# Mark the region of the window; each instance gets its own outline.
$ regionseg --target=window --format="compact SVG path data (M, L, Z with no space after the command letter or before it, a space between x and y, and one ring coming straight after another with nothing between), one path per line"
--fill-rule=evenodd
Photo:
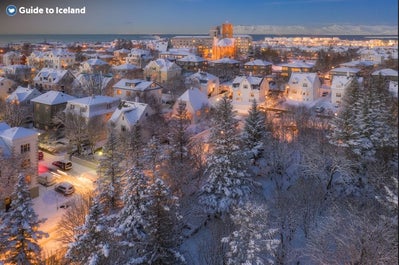
M70 105L70 109L73 110L75 109L75 105Z
M304 87L308 87L308 84L307 83L303 83L302 87L303 86Z
M126 127L123 125L121 125L121 131L124 132L126 131Z
M121 95L122 93L123 92L119 89L117 89L116 93L117 95Z
M248 89L248 85L244 85L243 87L244 89Z
M106 107L107 109L111 109L112 105L111 103L107 103Z
M341 97L341 93L336 93L336 97Z
M21 154L25 153L30 151L30 144L28 143L29 144L24 144L20 146L21 150Z

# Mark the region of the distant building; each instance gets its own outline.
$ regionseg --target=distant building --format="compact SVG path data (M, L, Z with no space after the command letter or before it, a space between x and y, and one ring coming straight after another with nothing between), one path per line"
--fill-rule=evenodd
M294 73L308 73L312 72L314 67L314 63L310 63L305 61L293 61L293 62L282 64L281 75L283 77L290 78L291 74Z
M35 87L42 91L44 90L46 91L53 90L65 92L70 92L72 88L73 81L75 80L75 76L68 70L64 70L49 68L42 68L37 75L33 78L33 82Z
M257 59L255 60L249 60L251 61L245 63L243 69L243 71L245 75L249 75L252 74L253 76L264 77L272 74L272 63L263 60Z
M83 73L100 73L105 74L109 72L110 66L108 63L102 60L97 58L93 58L81 63L80 72Z
M232 79L240 73L240 62L236 60L227 58L211 61L209 61L208 66L208 72L218 77L219 77L220 81L223 82Z
M162 93L162 87L156 83L152 81L148 81L140 79L122 79L113 86L113 96L120 99L139 102L150 104L154 99L157 103L161 103Z
M0 99L5 99L11 92L12 94L13 89L16 85L16 83L12 80L7 78L1 77L0 78Z
M112 67L111 70L112 74L113 74L115 79L120 79L125 78L130 79L143 78L143 70L139 67L133 64L127 63Z
M173 79L178 78L182 75L181 74L182 69L175 63L169 61L165 59L158 59L156 60L150 61L144 68L144 77L148 80L157 81L155 82L161 83L165 83Z
M135 65L140 68L144 68L153 58L153 57L150 52L151 51L140 49L132 49L125 59L126 61L126 63Z
M4 54L3 55L3 64L7 66L12 65L22 65L26 63L26 57L22 54L20 52L14 51L10 51Z
M190 73L197 72L198 70L205 71L206 71L208 66L208 62L204 58L197 56L193 55L189 55L177 60L176 59L176 64L182 68L183 72L192 72Z
M31 79L31 75L32 71L31 67L27 65L9 65L3 67L4 76L14 81L24 83L29 83Z

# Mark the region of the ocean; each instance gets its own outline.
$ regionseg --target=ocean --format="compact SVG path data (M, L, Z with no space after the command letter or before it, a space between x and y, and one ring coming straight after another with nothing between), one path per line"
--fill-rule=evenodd
M146 40L155 39L159 37L168 39L177 36L186 36L190 34L162 34L158 35L146 34L60 34L52 35L0 35L0 44L3 45L14 43L30 43L53 42L67 43L80 42L108 42L119 38L131 40ZM398 35L385 35L381 36L373 35L312 35L271 35L263 34L261 35L251 35L254 41L262 40L266 37L337 37L343 40L365 40L370 39L393 40L398 40ZM206 34L191 34L194 36L200 35L202 36Z

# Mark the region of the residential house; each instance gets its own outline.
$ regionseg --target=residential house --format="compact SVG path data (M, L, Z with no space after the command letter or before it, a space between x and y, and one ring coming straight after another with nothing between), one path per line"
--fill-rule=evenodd
M360 72L360 70L359 68L351 67L337 67L339 68L334 68L330 70L329 74L330 76L330 80L331 80L336 76L352 76L350 77L358 76Z
M162 87L155 82L151 81L148 81L140 79L122 79L113 86L113 96L125 100L131 100L135 101L149 104L156 103L161 103L162 95Z
M344 95L346 90L351 84L355 77L353 76L334 76L332 80L331 87L331 102L334 106L339 107L342 103L342 99Z
M377 78L380 76L382 76L385 80L398 81L398 71L393 69L385 68L386 69L382 69L374 71L372 74L373 79Z
M126 63L132 64L137 66L140 68L144 68L153 58L153 57L150 52L151 51L140 49L132 49L125 59L126 61Z
M15 168L18 168L19 172L25 175L27 181L30 185L30 192L32 197L38 197L38 188L36 183L33 179L37 176L35 176L38 169L38 134L35 130L18 127L10 127L4 123L0 123L0 154L4 159L0 159L0 178L3 176L10 176L17 177L15 174ZM0 209L4 208L8 208L11 201L10 198L17 179L3 178L8 180L0 183ZM19 165L13 164L11 165L12 161L18 161ZM11 158L16 156L16 160ZM9 157L13 160L8 160Z
M127 101L123 101L120 105L114 112L111 117L108 121L108 125L115 130L120 133L127 132L132 132L135 125L142 124L149 115L151 115L151 111L148 105L144 103L135 102Z
M177 60L176 59L176 64L182 68L183 73L186 72L197 72L198 70L205 71L207 70L208 63L207 60L206 60L201 57L194 55L189 55Z
M72 67L75 63L75 54L62 49L55 49L45 53L44 58L44 67L48 68L61 69L67 69Z
M133 64L127 63L125 63L111 68L111 71L115 79L120 79L124 78L131 79L139 79L143 78L143 70L139 67Z
M367 61L372 62L376 64L381 64L384 58L383 54L380 54L377 50L373 49L364 49L359 51L361 61Z
M67 100L71 100L76 98L62 92L56 91L49 91L31 100L33 103L33 116L34 126L39 129L44 129L46 130L52 128L54 125L53 119L56 114L64 110L67 104Z
M144 68L144 77L148 80L157 81L155 82L161 83L165 83L172 80L180 77L182 69L175 63L167 60L165 59L158 59L156 60L150 61Z
M56 90L57 91L67 92L70 93L72 89L72 85L74 80L75 80L75 76L68 70L55 69L51 68L42 68L36 76L34 77L33 82L35 87L42 91Z
M28 87L23 87L19 86L16 90L11 93L6 99L6 103L9 104L13 104L17 105L20 110L21 108L21 113L24 113L25 118L24 118L23 122L27 122L28 123L32 121L33 104L32 100L37 97L41 95L41 94L37 89Z
M80 72L83 73L100 73L105 74L109 72L110 66L108 63L102 60L97 58L93 58L85 61L82 63L81 62Z
M170 49L167 51L163 52L159 53L159 54L158 58L167 60L172 62L176 62L176 61L188 56L195 56L191 51L190 49Z
M12 93L13 89L16 85L16 83L12 80L4 77L0 77L0 99L4 99L3 100L11 93Z
M223 58L218 60L209 61L208 66L208 72L218 77L222 83L223 82L232 79L240 73L240 63L239 61L227 58Z
M69 113L74 115L78 115L84 118L87 124L93 124L98 129L97 133L99 139L106 139L106 127L105 125L119 105L121 101L119 98L117 98L106 96L97 96L93 95L88 97L73 99L68 101L66 107L64 111L67 115Z
M253 76L264 77L272 74L272 63L263 60L257 59L256 60L252 60L244 64L243 71L245 75L249 75L251 74Z
M126 58L127 57L130 52L131 54L131 50L123 48L122 49L116 50L113 52L113 55L114 59L120 63L121 63L125 62Z
M232 93L232 103L235 109L242 112L247 112L252 104L253 100L256 100L258 104L265 102L265 98L266 94L269 89L269 83L266 78L251 76L237 76L232 82L230 90Z
M3 55L3 64L7 66L12 65L22 65L25 63L26 57L22 54L20 52L14 51L10 51L4 54Z
M295 101L304 102L310 102L315 100L319 98L320 96L319 90L321 86L321 82L319 76L315 73L303 73L293 72L288 82L288 98Z
M315 65L314 62L300 61L294 61L292 62L286 63L281 65L282 67L281 72L281 76L289 79L292 73L309 73L313 71Z
M72 85L72 88L74 92L73 94L79 97L84 97L90 95L103 95L112 96L113 94L112 86L114 82L113 76L109 75L104 75L100 73L96 73L92 74L88 73L82 73L77 75Z
M28 83L31 79L31 67L27 65L9 65L3 67L4 76L14 81L22 83Z
M219 94L219 78L209 73L205 72L199 70L198 72L191 75L186 78L185 81L186 85L190 87L194 86L195 87L199 88L201 92L209 97L214 96Z
M177 114L179 106L181 103L185 104L186 111L189 118L192 124L197 123L200 119L209 109L209 105L208 97L197 88L194 87L187 90L178 98L173 107L172 115L176 115Z

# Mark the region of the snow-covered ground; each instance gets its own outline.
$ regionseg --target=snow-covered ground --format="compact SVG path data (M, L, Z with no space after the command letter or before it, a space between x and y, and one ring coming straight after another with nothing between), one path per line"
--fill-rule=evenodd
M75 193L69 196L65 196L62 194L55 191L55 185L49 187L45 187L39 184L39 197L33 199L35 213L36 212L40 219L46 219L46 221L40 225L40 230L49 234L49 237L43 239L39 242L43 250L43 254L51 254L56 252L61 246L60 242L57 239L57 224L61 219L65 211L64 205L67 205L70 200L77 196L94 188L93 181L93 177L97 176L95 171L91 169L73 162L72 170L65 172L57 171L57 183L64 181L72 183L75 188ZM50 167L52 162L56 160L64 159L64 155L52 155L48 153L44 153L44 160L39 162L39 173L43 173Z

